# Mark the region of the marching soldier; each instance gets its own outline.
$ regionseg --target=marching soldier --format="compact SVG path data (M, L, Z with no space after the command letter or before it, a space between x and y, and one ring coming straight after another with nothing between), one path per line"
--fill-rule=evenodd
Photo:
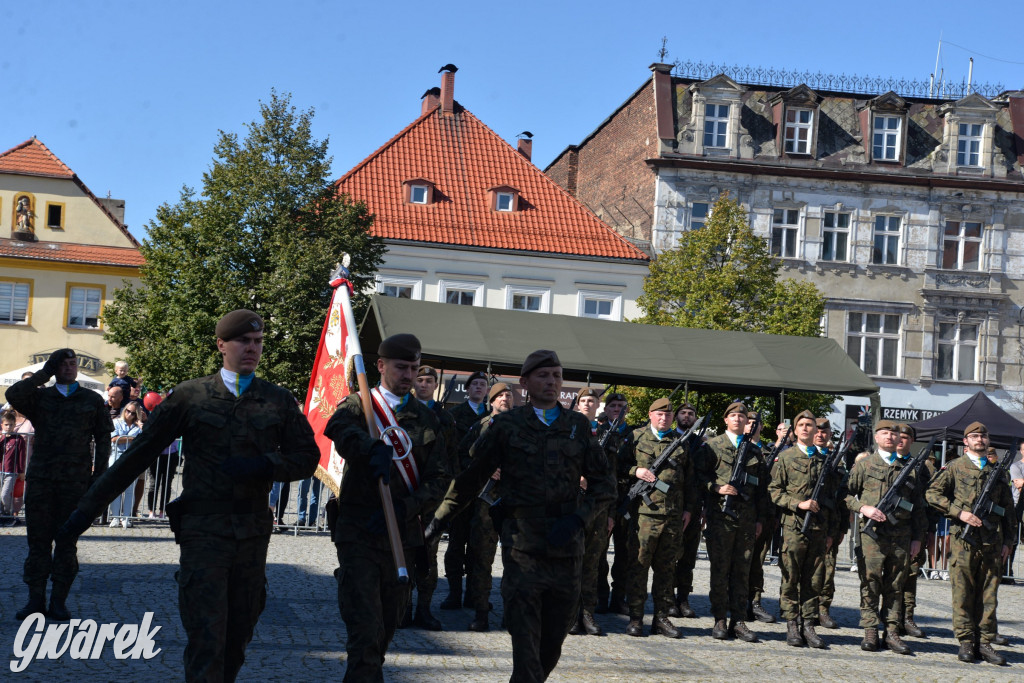
M844 463L840 462L835 471L834 502L835 508L830 516L832 520L831 530L828 536L832 538L832 542L825 555L824 562L824 578L819 601L818 624L826 628L833 629L840 628L830 614L830 609L835 593L835 575L838 553L849 527L849 511L846 506L846 481L849 474ZM827 457L834 446L831 442L832 432L831 425L827 418L818 418L814 440L814 445L822 456Z
M818 602L824 578L824 557L831 544L829 534L831 513L824 501L834 495L833 482L827 482L827 488L820 492L821 502L811 497L825 463L825 458L813 444L817 421L813 413L805 410L796 416L794 423L795 446L781 453L773 469L769 490L772 500L781 513L783 548L780 559L782 578L780 592L780 611L787 624L787 645L799 647L806 645L816 648L824 648L825 644L815 631L819 610ZM811 513L811 522L805 534L802 529L807 512Z
M635 433L634 463L629 472L636 478L648 482L662 481L669 486L667 491L655 490L650 495L651 502L642 501L635 518L638 552L633 558L627 595L631 617L625 631L627 635L642 636L644 604L646 600L648 571L653 570L652 597L655 609L650 633L677 639L681 635L668 618L668 612L674 604L675 565L681 551L683 531L693 518L698 498L696 481L691 460L685 449L680 449L655 472L650 468L678 434L671 428L675 414L668 398L660 398L649 406L650 426Z
M702 486L696 486L693 491L695 498L693 502L693 517L683 531L680 557L676 563L675 573L676 599L668 614L674 617L693 618L698 616L689 603L689 596L693 589L693 574L699 548L703 514L705 492ZM691 403L684 401L676 410L675 419L677 433L686 433L695 423L697 418L696 409ZM702 443L691 450L695 475L704 468L703 462L707 457L706 444Z
M943 468L933 479L926 492L928 503L952 520L950 575L952 588L953 628L960 645L958 655L960 661L971 662L978 657L991 664L1006 665L1006 659L991 647L997 635L997 597L1002 565L1009 555L1011 544L1016 541L1012 498L1008 483L999 482L993 489L992 502L1004 511L1000 515L994 511L984 520L972 513L974 505L994 468L988 461L989 435L984 423L972 422L964 431L965 455ZM967 527L973 527L977 545L971 545L961 538Z
M440 422L434 412L409 394L419 367L421 344L412 334L398 334L386 338L379 344L377 367L381 377L380 385L369 393L381 431L394 426L402 429L390 431L386 441L369 437L360 395L352 393L341 402L323 432L332 441L345 462L339 497L339 511L333 534L340 566L336 572L339 608L348 633L345 681L382 680L382 665L389 644L410 597L410 587L399 582L389 540L377 480L388 484L406 557L413 557L425 544L419 514L436 506L449 479L446 463L448 457ZM395 458L399 447L408 457Z
M898 507L888 516L876 507L899 473L908 462L896 452L898 436L896 423L882 419L875 426L876 451L856 463L850 473L846 503L849 509L858 513L861 530L870 518L877 523L878 541L864 533L860 534L860 553L859 562L862 600L860 625L865 630L861 648L865 651L877 651L879 647L877 626L881 617L886 625L886 644L896 654L911 654L911 649L899 636L899 602L905 581L909 557L918 553L927 525L920 482L915 473L905 482L902 493L906 504Z
M513 648L512 681L544 681L557 664L563 642L578 607L585 528L614 496L614 481L605 456L591 436L589 423L583 415L563 409L558 401L562 384L562 366L554 351L542 350L530 354L522 365L520 383L530 396L530 403L498 416L472 449L472 463L452 484L427 533L431 538L442 532L445 523L476 498L482 486L497 468L501 469L502 500L497 524L503 552L502 596ZM587 478L588 495L579 496L580 476Z
M747 642L756 643L758 639L745 622L749 587L749 575L754 539L761 533L767 502L757 491L758 484L765 475L763 459L758 449L747 449L747 461L741 465L746 481L742 493L730 483L739 445L748 421L748 409L742 402L733 402L726 409L724 416L726 431L708 441L709 454L702 477L708 493L706 508L707 524L705 536L711 567L710 602L715 623L712 630L712 637L722 640L733 635ZM727 495L731 500L735 518L723 511ZM727 628L726 616L732 616Z

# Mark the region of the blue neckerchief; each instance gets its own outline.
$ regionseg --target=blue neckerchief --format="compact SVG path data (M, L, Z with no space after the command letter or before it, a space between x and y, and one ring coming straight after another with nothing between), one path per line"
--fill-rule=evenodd
M808 457L812 457L816 454L817 450L814 446L806 446L808 447L804 447L805 452Z
M733 438L734 444L734 445L737 449L742 441L743 435L738 435Z
M393 409L396 413L407 405L412 395L411 393L403 396L397 405Z
M826 447L819 447L818 450L822 455L827 457L828 456L830 452L828 448Z
M436 403L437 402L433 399L429 399L426 403L427 407L433 409Z
M674 431L676 431L672 429L662 430L658 430L652 426L651 429L653 433L657 436L659 440L662 440Z
M968 454L972 462L978 467L980 471L984 471L985 466L988 464L988 460L986 456L979 459L975 459L973 455Z
M560 414L560 404L556 404L553 408L547 409L542 409L534 407L534 411L538 418L546 425L550 426Z
M595 433L599 426L599 422L595 419L596 420L591 420L591 430Z
M898 455L894 452L886 454L884 451L879 450L878 454L888 465L892 465Z
M467 402L472 410L479 416L483 416L485 412L485 403L483 402L477 404L467 399Z
M222 380L229 391L238 398L251 384L254 377L254 372L247 375L241 375L232 371L222 368L220 373Z
M67 384L55 384L55 386L60 393L65 397L69 396L75 392L79 387L78 381Z
M626 424L624 420L618 425L617 429L619 433L625 433L626 430L628 425Z

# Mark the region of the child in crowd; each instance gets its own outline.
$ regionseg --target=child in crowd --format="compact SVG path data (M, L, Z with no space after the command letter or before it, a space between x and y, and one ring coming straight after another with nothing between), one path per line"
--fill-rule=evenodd
M124 361L119 361L115 363L115 376L108 385L108 388L112 386L121 386L126 403L130 399L132 388L137 386L137 381L128 375L128 364Z
M2 437L0 437L0 456L2 460L0 464L0 518L3 526L15 526L17 522L14 500L15 488L18 481L24 481L26 468L26 441L24 437L16 432L16 413L12 410L6 410L0 416L0 424L2 424Z

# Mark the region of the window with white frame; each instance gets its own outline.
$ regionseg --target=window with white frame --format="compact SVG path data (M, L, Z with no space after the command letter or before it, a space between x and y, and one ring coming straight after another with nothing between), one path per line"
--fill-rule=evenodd
M439 301L452 304L483 306L484 300L483 283L449 281L443 280L439 284Z
M379 276L377 287L377 291L384 296L418 300L422 298L422 280L413 278L405 278L389 276Z
M893 314L858 312L847 312L847 353L866 374L874 376L894 377L898 376L901 314Z
M27 315L30 296L30 284L25 282L6 280L0 280L0 324L23 324L27 322Z
M957 156L957 166L970 166L974 167L981 166L981 157L982 135L983 125L979 123L960 123L958 127Z
M549 305L550 293L548 289L513 286L508 286L507 293L506 309L510 310L545 313L549 312Z
M842 212L827 211L823 213L822 226L822 242L821 261L847 262L849 258L850 213Z
M514 203L514 197L513 193L507 192L497 192L495 200L495 211L509 212L513 211Z
M704 136L703 146L713 148L727 148L727 137L729 113L729 105L715 104L705 104Z
M796 245L799 228L799 209L786 209L776 208L773 212L771 247L771 254L786 258L796 258Z
M99 317L102 298L102 290L98 288L84 287L69 287L69 293L67 326L70 327L95 329L99 327Z
M947 221L943 234L942 269L978 271L980 268L980 252L982 236L982 226L980 222L958 221Z
M695 202L691 205L689 230L696 230L704 227L704 225L710 213L710 204L705 202Z
M977 350L978 346L978 325L958 322L940 322L937 341L938 359L936 375L937 379L946 380L965 381L970 382L976 379Z
M578 317L596 318L610 320L621 320L621 295L605 292L579 291Z
M806 109L794 109L786 109L786 118L784 140L784 149L787 154L809 154L813 116L813 111Z
M899 160L899 154L901 139L902 117L887 115L875 115L873 121L873 159L878 160L895 161Z
M901 217L897 216L880 215L875 217L873 240L872 259L872 264L895 265L899 263L899 245L900 239Z
M409 202L415 204L429 204L429 193L430 189L427 185L419 184L413 184L409 186Z

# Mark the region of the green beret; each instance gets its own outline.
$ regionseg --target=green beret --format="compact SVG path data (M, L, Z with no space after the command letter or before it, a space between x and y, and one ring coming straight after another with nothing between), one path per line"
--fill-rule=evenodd
M503 382L496 382L490 389L488 396L488 401L492 402L503 393L511 391L508 385Z
M605 399L606 404L615 401L628 402L627 397L622 393L618 392L614 392L607 395Z
M469 386L473 381L478 380L483 380L487 383L488 378L487 374L482 371L476 371L470 375L466 381L465 386Z
M902 423L897 425L897 431L901 434L910 436L912 440L916 440L916 431L908 424Z
M668 398L664 397L658 399L651 403L648 412L658 412L662 411L667 412L672 412L672 405Z
M803 419L808 419L817 425L817 418L812 412L808 410L804 410L795 416L792 422L793 426L798 422Z
M723 415L723 418L727 417L730 413L741 412L745 414L749 411L748 410L744 403L738 401L729 404L726 409Z
M578 392L577 399L581 399L585 397L590 397L599 398L599 392L595 388L591 387L585 387Z
M830 421L826 418L817 418L816 425L818 429L831 429Z
M378 348L377 353L379 357L397 360L410 361L417 361L420 359L421 345L417 337L411 334L405 333L399 333L382 340Z
M696 413L696 408L692 404L687 401L685 401L676 408L676 413L677 412L685 408L690 410Z
M230 341L245 334L264 330L264 320L256 313L247 309L237 309L223 316L216 325L215 332L216 337L224 341Z
M429 376L434 378L436 381L438 378L438 374L436 369L431 366L427 365L422 365L418 368L417 377Z
M874 431L876 432L882 430L897 431L897 424L890 420L880 420L875 424Z
M520 374L522 376L527 376L535 369L548 367L561 367L561 363L556 353L551 350L537 350L532 353L524 360Z
M971 434L978 433L987 435L988 433L987 427L979 421L975 421L968 425L964 432L965 437Z

